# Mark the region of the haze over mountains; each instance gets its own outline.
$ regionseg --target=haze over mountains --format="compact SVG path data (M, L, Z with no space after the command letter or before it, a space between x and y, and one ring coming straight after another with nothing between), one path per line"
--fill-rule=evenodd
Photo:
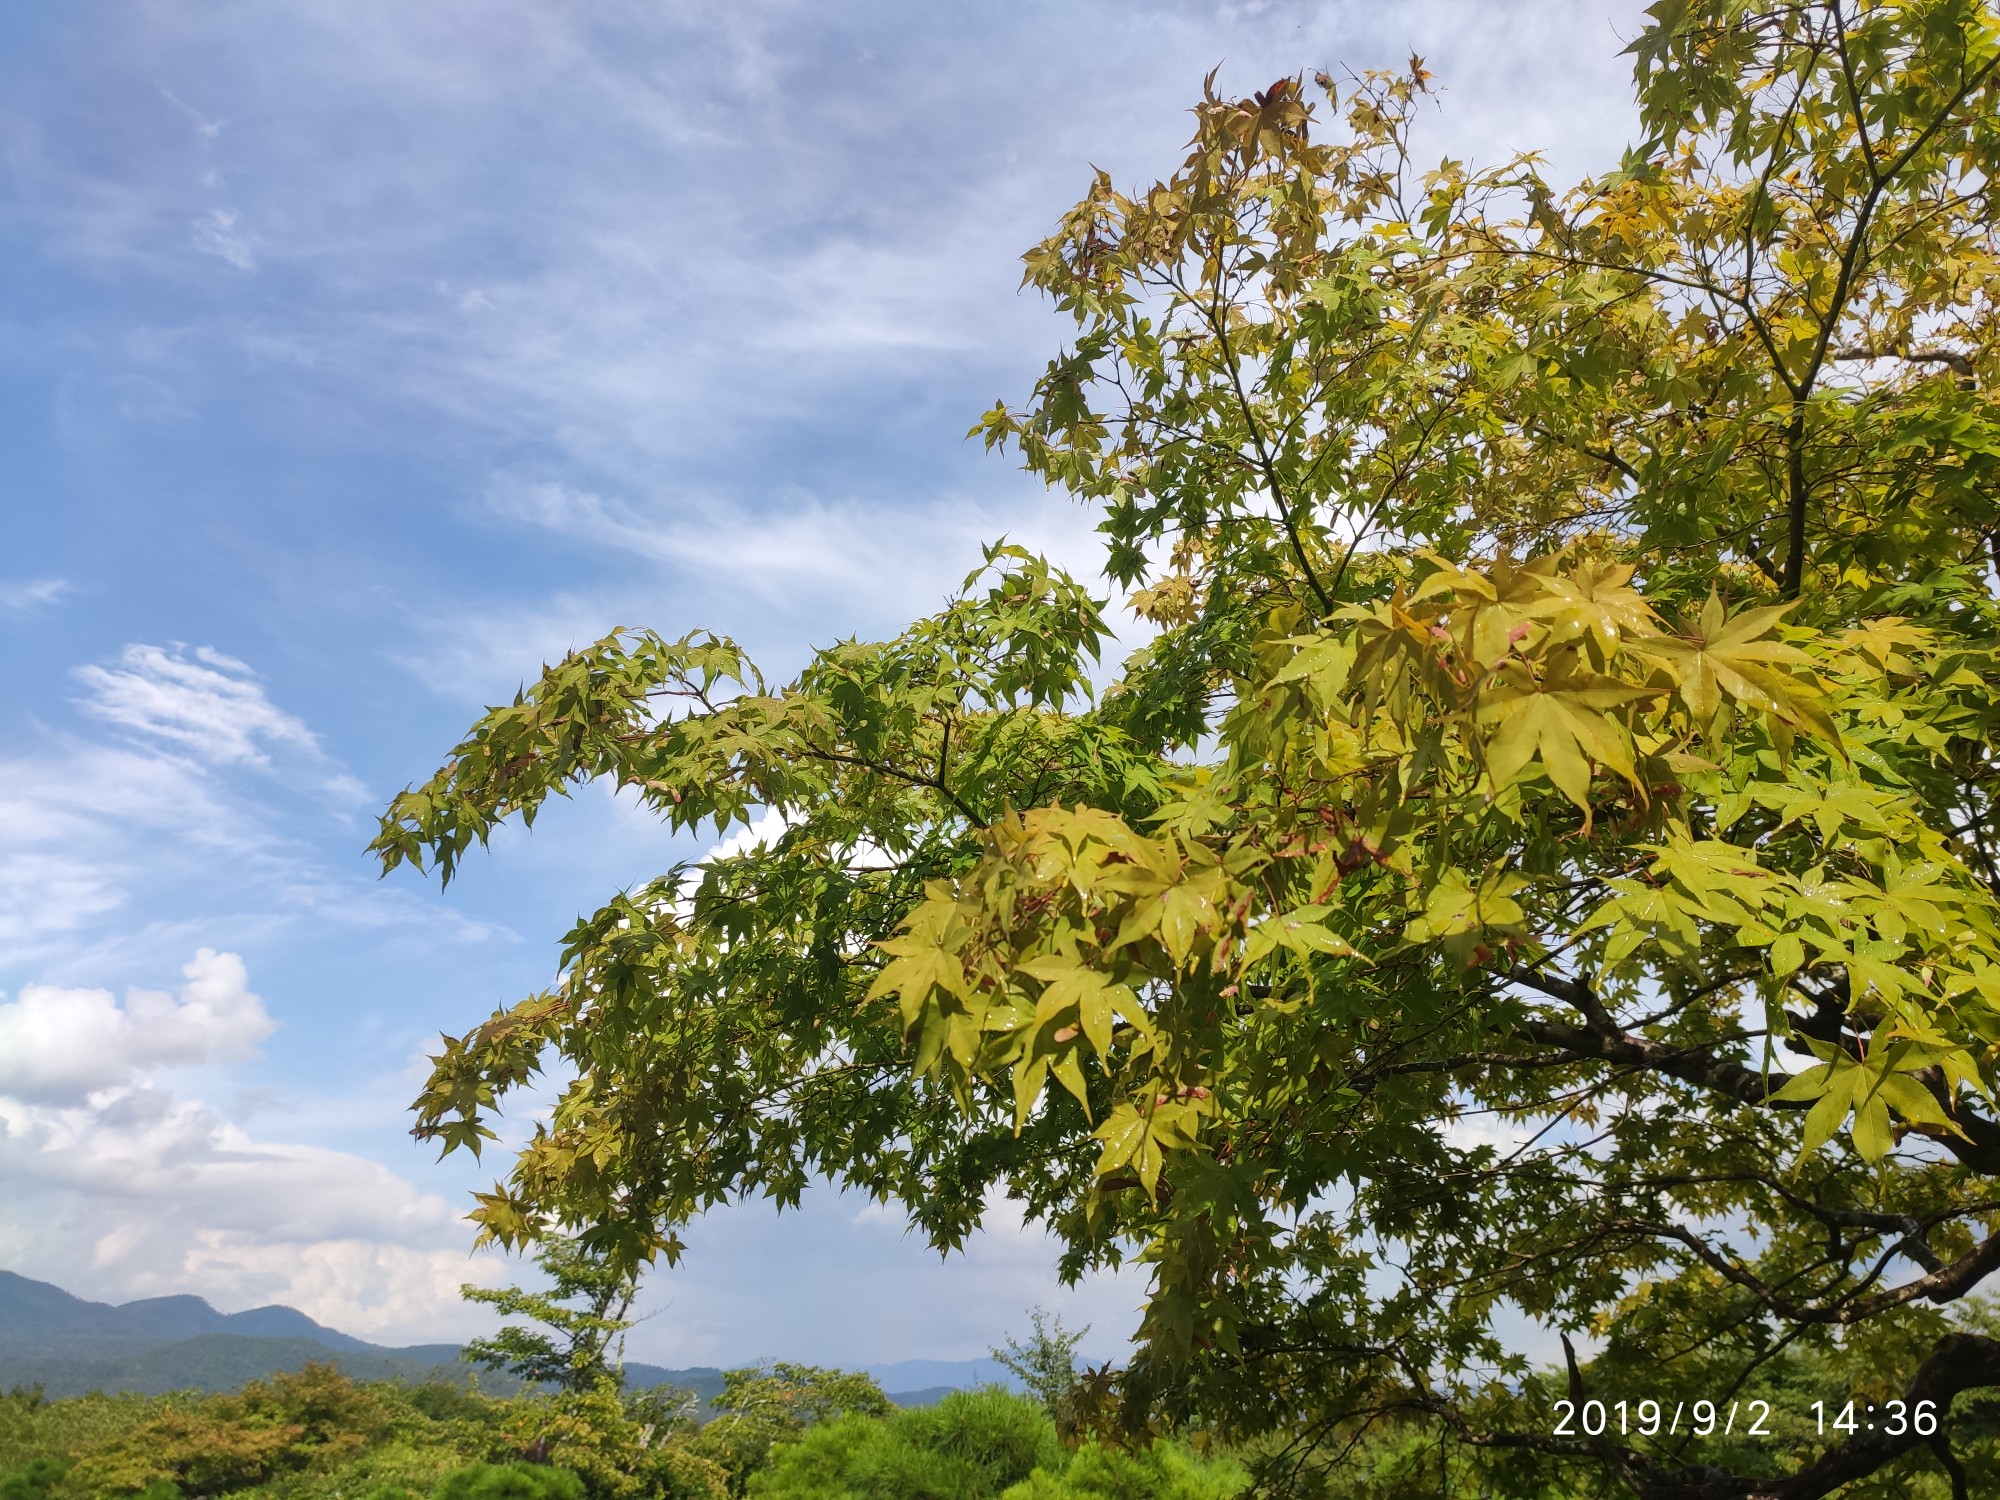
M95 1390L157 1393L176 1389L235 1390L246 1381L316 1361L331 1362L355 1378L466 1382L475 1374L452 1343L385 1348L324 1326L291 1307L273 1305L225 1315L196 1296L169 1296L116 1305L83 1300L53 1285L0 1270L0 1389L39 1386L52 1398ZM919 1361L863 1366L901 1406L933 1403L948 1390L993 1382L1012 1384L1008 1372L991 1360ZM627 1384L644 1388L667 1383L694 1391L706 1401L722 1390L722 1370L706 1366L677 1370L641 1363L626 1364ZM481 1388L503 1394L520 1388L512 1377L478 1371Z

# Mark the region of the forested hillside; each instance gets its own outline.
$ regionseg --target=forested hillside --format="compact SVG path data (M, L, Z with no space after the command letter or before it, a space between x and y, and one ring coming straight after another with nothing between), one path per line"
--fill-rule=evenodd
M721 1500L746 1494L800 1500L1228 1500L1248 1481L1242 1466L1165 1443L1133 1454L1089 1442L1075 1452L1061 1444L1049 1413L1032 1399L997 1389L950 1393L935 1406L897 1412L871 1383L832 1372L736 1372L732 1392L705 1426L693 1421L691 1400L672 1393L594 1390L579 1400L547 1395L501 1399L446 1384L358 1383L324 1364L222 1395L92 1396L52 1402L19 1389L0 1400L0 1495L7 1500L100 1500L140 1494L151 1500L227 1494L288 1500L586 1500ZM844 1382L847 1406L826 1407L820 1396Z

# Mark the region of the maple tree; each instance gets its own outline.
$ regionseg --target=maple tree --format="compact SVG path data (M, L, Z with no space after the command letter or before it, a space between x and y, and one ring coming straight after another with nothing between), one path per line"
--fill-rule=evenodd
M739 1193L793 1201L819 1175L898 1203L938 1246L958 1244L1002 1191L1058 1236L1066 1274L1138 1255L1153 1276L1138 1352L1123 1372L1085 1382L1127 1428L1191 1420L1262 1449L1265 1484L1304 1486L1384 1418L1426 1424L1505 1494L1592 1472L1647 1496L1825 1495L1845 1486L1971 1485L1956 1398L2000 1381L2000 1342L1950 1315L2000 1264L2000 835L1994 827L2000 660L1995 170L2000 164L2000 15L1980 0L1661 0L1633 47L1642 137L1614 172L1558 192L1534 158L1420 171L1409 152L1427 73L1283 80L1247 101L1204 93L1183 167L1138 193L1102 177L1025 264L1077 329L1021 409L998 405L975 430L1100 511L1108 577L1158 632L1093 694L1106 603L1037 557L996 546L956 601L891 642L834 645L775 687L726 639L623 631L565 659L477 725L433 780L396 798L375 845L384 862L452 870L497 825L588 779L607 779L686 831L782 812L783 835L624 892L569 934L559 983L446 1044L418 1108L421 1135L477 1150L504 1098L558 1056L576 1076L476 1218L509 1244L565 1224L613 1256L678 1255L678 1226ZM1938 1430L1828 1432L1796 1463L1718 1435L1556 1432L1551 1397L1723 1401L1802 1350L1868 1400L1934 1401ZM1519 1352L1523 1321L1587 1342L1552 1388Z

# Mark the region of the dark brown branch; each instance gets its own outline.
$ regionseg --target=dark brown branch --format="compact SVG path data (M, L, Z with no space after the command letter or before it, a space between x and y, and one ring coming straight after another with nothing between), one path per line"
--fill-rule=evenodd
M1520 1024L1521 1035L1540 1046L1564 1049L1579 1057L1643 1069L1683 1080L1747 1105L1804 1110L1805 1103L1772 1102L1769 1097L1790 1075L1769 1079L1761 1072L1698 1047L1678 1047L1626 1032L1610 1017L1593 991L1579 981L1519 966L1502 977L1574 1007L1581 1015L1602 1017L1580 1026L1544 1017L1530 1017ZM1963 1135L1920 1123L1910 1124L1910 1131L1951 1152L1963 1166L1986 1175L2000 1175L2000 1123L1960 1108L1952 1116Z
M1843 1321L1859 1321L1891 1307L1922 1299L1937 1305L1944 1305L1969 1293L1986 1277L2000 1267L2000 1234L1994 1234L1982 1241L1959 1259L1921 1278L1865 1299L1855 1305L1851 1316Z
M2000 1384L2000 1339L1968 1333L1953 1333L1942 1337L1905 1388L1905 1405L1912 1418L1901 1434L1890 1435L1884 1424L1845 1440L1793 1475L1778 1479L1739 1475L1705 1465L1672 1468L1648 1456L1609 1442L1559 1438L1537 1432L1479 1432L1453 1406L1432 1396L1412 1403L1444 1420L1460 1440L1477 1447L1534 1451L1554 1455L1595 1457L1617 1469L1627 1484L1645 1500L1817 1500L1873 1473L1917 1447L1935 1446L1936 1440L1915 1430L1914 1412L1920 1403L1932 1403L1939 1421L1938 1438L1946 1436L1951 1405L1960 1393Z
M1955 351L1945 350L1924 350L1880 349L1868 346L1851 346L1833 352L1828 356L1831 361L1868 361L1891 359L1917 363L1934 363L1946 366L1964 382L1976 381L1976 370L1968 357Z
M1930 1439L1929 1444L1951 1481L1953 1500L1970 1500L1969 1476L1953 1452L1948 1436L1942 1432Z
M1680 1048L1616 1031L1607 1033L1551 1020L1531 1018L1522 1024L1523 1033L1540 1045L1560 1047L1585 1058L1642 1068L1693 1083L1745 1104L1764 1105L1768 1091L1763 1075L1741 1064L1715 1057L1699 1049Z
M1847 25L1836 0L1832 8L1834 22L1832 33L1837 58L1847 92L1856 135L1871 181L1880 181L1881 173L1868 132L1862 93L1853 68L1851 56L1847 47Z
M983 829L989 826L984 818L937 778L920 775L859 756L817 747L800 750L800 757L850 766L892 778L908 785L933 790L943 797L963 816L975 826Z
M1598 1032L1619 1032L1619 1028L1594 991L1587 985L1543 970L1517 965L1506 977L1515 983L1531 988L1571 1006Z
M1931 1441L1915 1432L1913 1425L1898 1437L1880 1430L1861 1433L1827 1452L1805 1469L1783 1481L1746 1481L1740 1489L1688 1493L1688 1500L1734 1500L1738 1496L1774 1500L1818 1500L1843 1486L1872 1473L1904 1453ZM1906 1390L1906 1405L1913 1411L1920 1402L1934 1402L1944 1432L1943 1420L1956 1396L1965 1391L2000 1384L2000 1339L1965 1333L1946 1334L1918 1370Z

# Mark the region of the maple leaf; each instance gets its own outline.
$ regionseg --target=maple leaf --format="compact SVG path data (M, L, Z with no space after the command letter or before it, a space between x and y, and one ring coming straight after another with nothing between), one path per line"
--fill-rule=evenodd
M1684 638L1661 635L1644 638L1635 648L1669 662L1678 673L1677 694L1697 724L1706 726L1714 720L1726 696L1744 707L1767 714L1840 750L1841 740L1813 671L1813 659L1796 647L1774 638L1771 633L1795 605L1789 603L1748 609L1728 618L1718 594L1711 593L1702 611L1697 631Z

